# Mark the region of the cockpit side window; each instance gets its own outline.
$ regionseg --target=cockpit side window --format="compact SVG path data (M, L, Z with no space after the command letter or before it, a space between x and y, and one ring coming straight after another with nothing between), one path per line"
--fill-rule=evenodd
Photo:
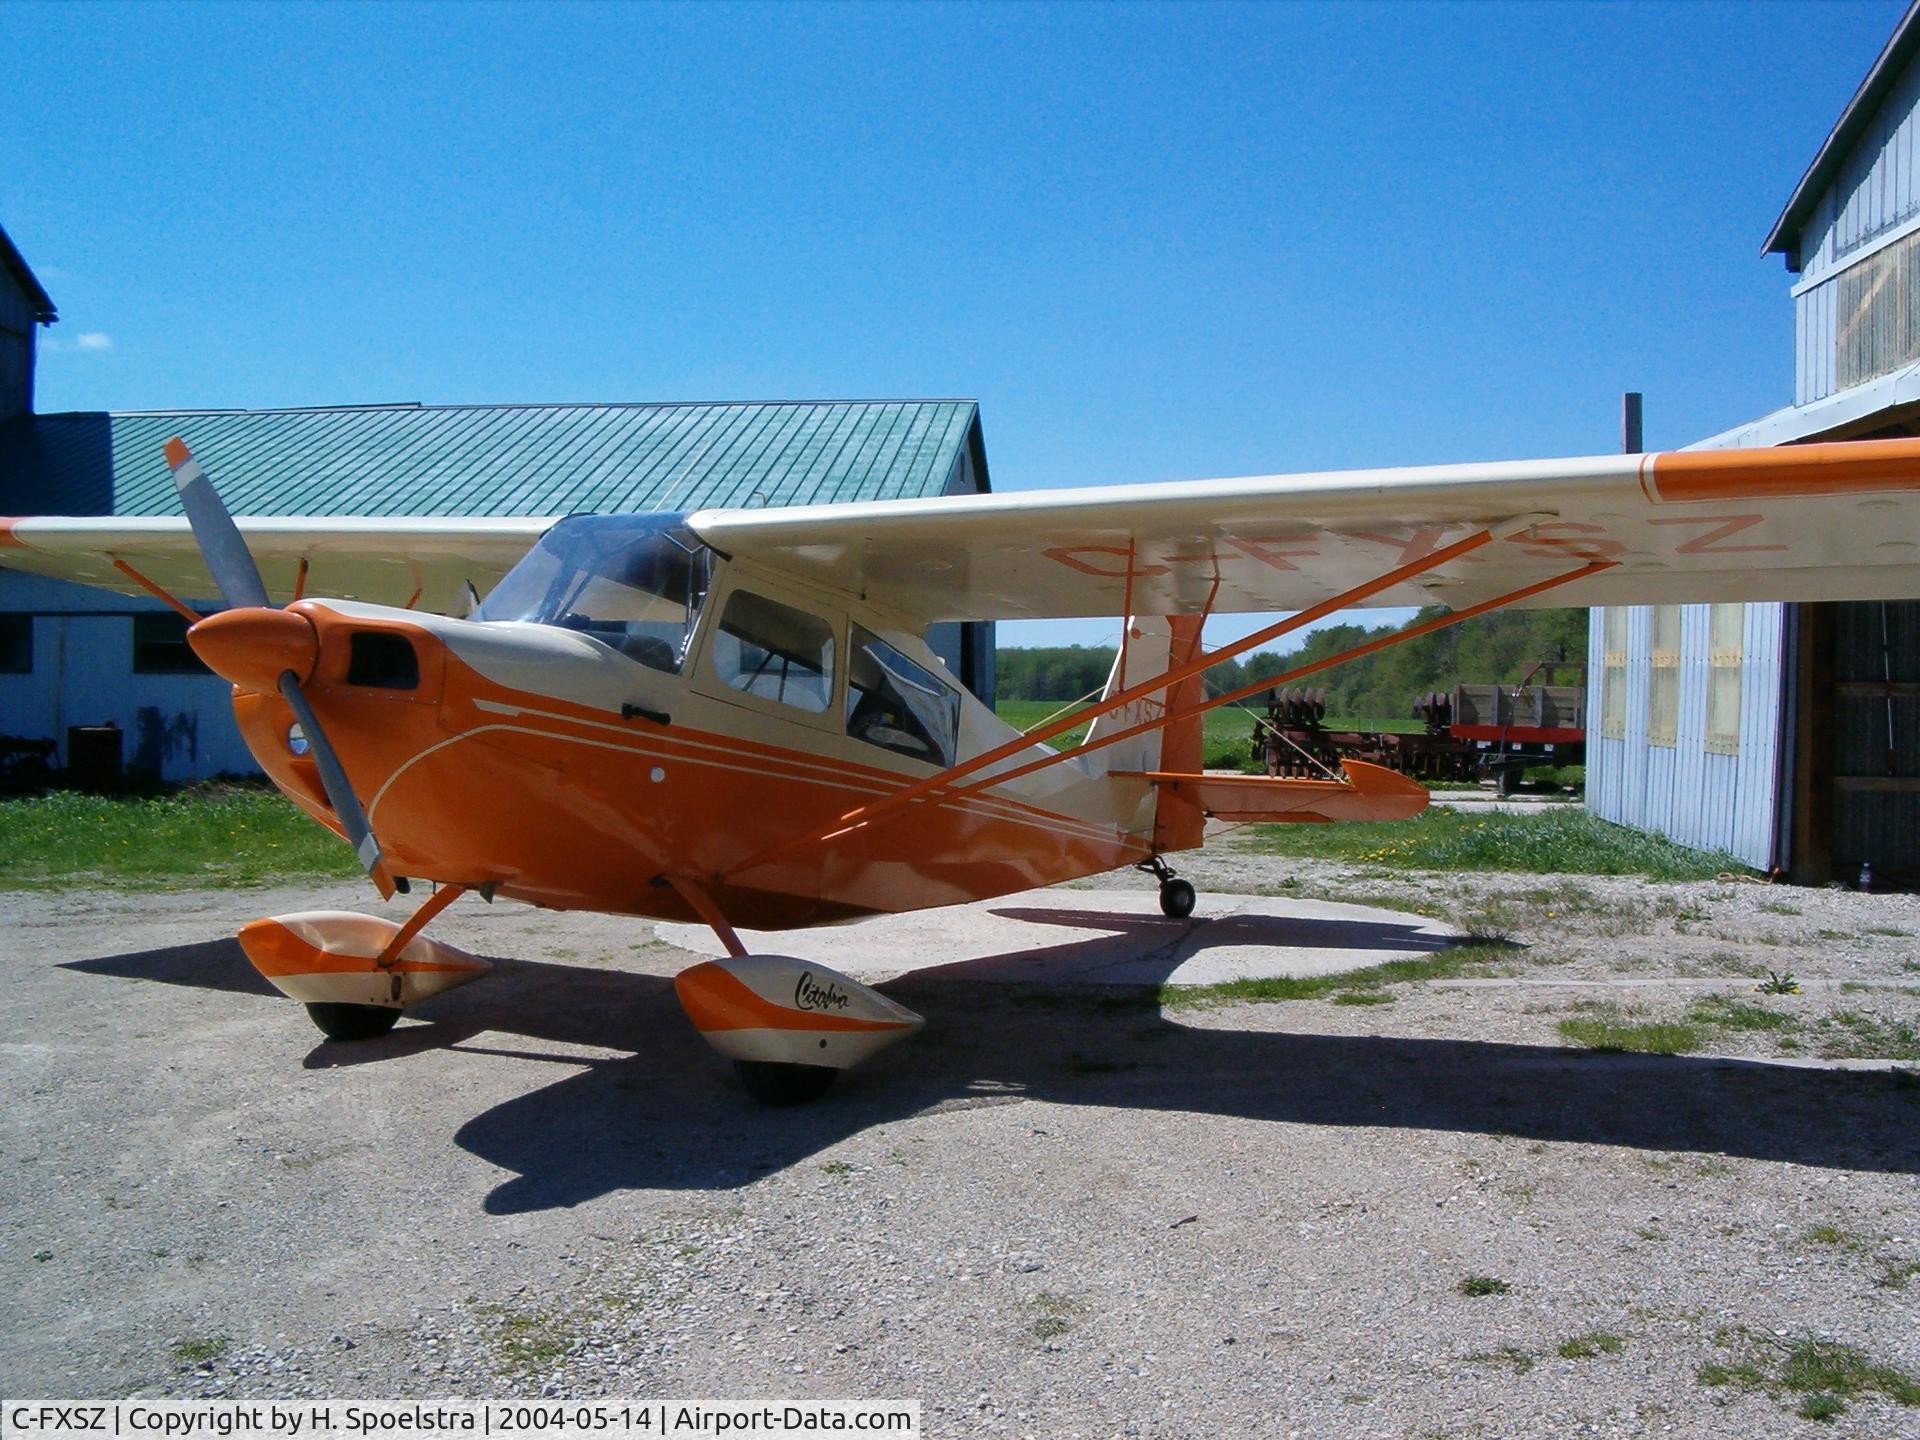
M961 700L950 685L859 625L851 627L846 730L851 737L946 769L956 761Z
M828 620L748 590L737 589L730 595L709 647L713 672L731 688L815 714L826 712L832 700L834 672L834 627Z
M554 526L475 611L473 619L532 621L581 631L642 664L671 673L679 670L712 575L711 552L669 516L576 517Z

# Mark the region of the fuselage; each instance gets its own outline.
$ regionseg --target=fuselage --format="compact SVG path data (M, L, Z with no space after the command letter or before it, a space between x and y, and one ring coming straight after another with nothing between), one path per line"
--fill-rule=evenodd
M605 577L500 586L495 596L542 594L547 619L456 619L349 601L303 599L289 608L312 624L320 644L305 693L338 753L396 875L481 887L548 907L693 919L668 876L699 883L735 925L774 930L984 898L1140 862L1152 848L1154 798L1146 781L1068 760L971 796L933 794L840 837L805 842L745 869L743 862L1018 735L954 680L918 636L865 602L702 552L697 576L645 581L675 598L671 606L609 598ZM235 708L245 740L276 785L322 823L334 823L317 770L280 695L236 687ZM986 770L1009 769L1039 753L1037 747Z

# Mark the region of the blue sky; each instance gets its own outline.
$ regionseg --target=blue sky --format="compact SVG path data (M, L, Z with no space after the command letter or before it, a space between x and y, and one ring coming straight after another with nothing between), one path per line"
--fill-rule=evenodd
M1898 0L1800 5L999 6L10 6L0 144L9 162L0 216L62 308L39 372L41 410L359 402L977 396L997 490L1614 449L1619 391L1645 390L1649 445L1680 445L1791 400L1790 277L1757 250L1785 198L1898 18ZM1098 623L1005 627L1014 643L1101 637Z

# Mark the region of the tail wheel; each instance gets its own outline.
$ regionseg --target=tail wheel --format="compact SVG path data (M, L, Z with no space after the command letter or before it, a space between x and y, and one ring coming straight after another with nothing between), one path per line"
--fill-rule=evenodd
M1175 877L1162 881L1159 891L1159 903L1164 915L1176 919L1185 919L1193 913L1198 899L1193 884L1182 878Z
M735 1060L734 1066L741 1083L753 1099L767 1105L789 1106L807 1103L819 1098L831 1085L838 1071L831 1067L784 1063Z
M401 1012L398 1008L341 1003L309 1003L305 1008L310 1018L326 1037L332 1040L347 1042L372 1039L390 1032L396 1024Z

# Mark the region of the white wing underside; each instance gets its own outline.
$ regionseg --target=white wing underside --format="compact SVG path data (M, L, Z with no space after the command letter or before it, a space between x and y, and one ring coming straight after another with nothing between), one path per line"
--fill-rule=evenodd
M1533 599L1539 605L1920 597L1920 441L1904 441L1360 471L771 509L699 511L687 524L720 551L831 589L853 591L908 621L1298 610L1341 594L1490 526L1513 532L1449 563L1373 595L1362 604L1468 606L1603 559L1611 568ZM291 598L300 559L310 561L305 593L353 598L444 611L458 609L465 580L485 593L551 522L546 519L239 519L275 602ZM112 565L116 556L175 594L200 601L214 593L184 520L115 518L0 521L0 565L135 593L140 588Z
M302 593L392 605L414 604L429 612L456 613L463 607L465 582L471 581L482 596L519 560L554 520L546 518L504 519L241 517L237 521L274 603L283 604L294 598L301 560L309 562ZM0 566L132 594L146 591L113 564L118 558L172 595L214 609L218 593L184 517L46 517L0 522Z

